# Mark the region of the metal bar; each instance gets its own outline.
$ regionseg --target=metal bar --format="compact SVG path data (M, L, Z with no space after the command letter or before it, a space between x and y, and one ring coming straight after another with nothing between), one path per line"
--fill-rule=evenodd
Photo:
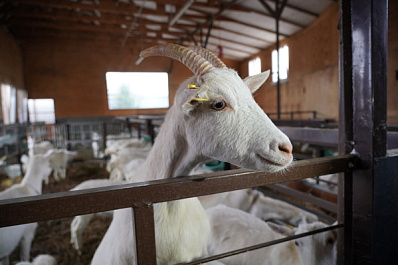
M207 46L210 35L213 25L213 21L210 21L210 24L207 32L205 41L203 47L204 48L208 47Z
M280 45L279 36L280 38L279 21L280 17L276 16L275 15L276 33L276 42L277 62L277 82L276 86L277 92L277 119L279 120L281 117L280 96L280 51ZM278 10L278 8L279 0L276 0L276 10Z
M97 188L85 190L62 192L0 201L0 227L47 220L57 219L79 215L123 208L128 208L137 203L148 202L156 203L205 195L284 182L322 175L341 172L354 169L355 163L355 155L328 157L297 161L286 171L271 173L260 172L243 169L233 170L180 178L167 179Z
M189 1L184 4L184 5L176 14L169 22L169 26L173 26L180 18L189 8L194 2L194 0L189 0Z
M103 122L102 125L103 132L102 139L104 151L107 147L107 127L105 122Z
M229 2L221 5L221 6L218 12L209 17L208 18L205 23L201 24L198 24L197 28L192 32L188 32L189 36L190 34L195 43L194 37L193 37L199 29L213 21L219 16L227 9L238 1L239 0L232 0ZM197 46L198 46L196 42L195 44Z
M336 224L338 225L334 225L327 227L295 235L286 237L279 239L259 244L224 253L205 258L191 262L176 265L192 265L201 264L207 262L224 258L231 256L236 255L263 248L289 241L308 236L329 231L334 229L338 229L344 227L344 225L342 224Z
M305 201L329 211L335 213L337 212L337 206L336 204L307 194L291 188L285 185L279 184L274 184L272 185L268 185L267 187L274 190L285 194L291 196L300 200Z
M351 17L350 13L351 7L351 1L339 1L339 11L340 15L339 22L339 130L339 154L347 154L351 152L353 148L353 109L352 104L353 100L352 85L352 50L351 27ZM337 264L352 264L352 177L352 173L339 174L338 189L338 212L337 216L338 222L342 222L346 224L343 230L338 231L338 237L344 240L337 240Z
M375 160L386 155L386 124L387 62L387 0L351 0L351 19L352 59L353 113L353 126L355 151L359 156L359 170L353 172L352 185L352 258L349 264L375 264L376 257L380 254L375 252L375 245L379 238L395 238L392 236L376 234L373 228L375 224L383 225L383 219L377 219L377 213L386 209L377 209L374 199L376 185L384 180L375 178ZM384 264L395 263L395 257L383 257L391 261Z
M393 258L396 257L396 248L394 247L390 248L386 246L386 242L397 242L398 238L398 234L391 231L395 231L398 220L398 195L397 191L398 183L398 167L396 166L398 163L398 156L392 157L376 158L375 169L375 177L374 208L375 209L374 214L375 219L372 225L372 230L375 235L374 238L374 264L393 264Z
M309 212L330 223L334 223L336 220L336 219L330 216L320 212L319 211L308 208L306 206L299 203L293 201L285 196L276 194L276 193L267 190L262 187L258 187L260 188L255 188L259 190L265 195L272 198L283 201L292 205L305 211Z
M338 135L339 131L336 129L327 129L305 128L289 127L279 126L279 129L283 132L289 137L291 141L305 142L307 143L323 145L330 146L336 146L338 143Z
M267 10L274 18L276 17L276 13L271 7L265 0L259 0L259 1Z
M149 203L144 203L142 204L137 204L133 207L134 217L134 225L133 223L136 239L136 254L137 264L144 265L156 265L156 245L155 236L154 213L153 204Z

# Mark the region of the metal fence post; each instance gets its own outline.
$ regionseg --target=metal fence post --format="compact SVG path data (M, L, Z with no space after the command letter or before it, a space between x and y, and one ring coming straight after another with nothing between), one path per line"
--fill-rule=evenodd
M378 175L376 164L378 159L386 155L386 125L387 57L387 0L352 0L350 1L341 1L341 22L342 34L340 41L340 85L342 97L343 112L340 116L340 129L344 129L344 135L340 135L340 153L349 153L353 147L359 156L359 169L353 172L352 178L346 173L344 180L344 191L339 197L344 203L340 202L341 209L339 219L343 219L345 224L344 235L344 264L381 264L377 262L381 255L386 262L382 264L393 264L395 260L394 255L382 248L376 248L383 238L385 242L394 242L395 233L376 233L374 228L385 223L382 217L392 213L392 218L397 218L397 210L380 207L375 200L376 196L387 196L380 194L381 186L398 182L382 180ZM398 195L393 195L394 198L398 199Z
M146 203L148 204L136 205L133 208L134 218L134 222L133 226L135 231L136 241L137 265L156 265L156 246L155 235L154 214L153 203Z

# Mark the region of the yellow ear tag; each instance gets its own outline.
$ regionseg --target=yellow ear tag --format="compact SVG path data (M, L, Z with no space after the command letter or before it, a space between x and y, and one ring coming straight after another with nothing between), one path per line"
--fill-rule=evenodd
M201 88L193 84L188 84L188 89L198 89Z
M188 102L191 103L193 101L197 101L201 102L205 101L209 101L209 99L203 98L199 98L195 97L197 98L193 98Z

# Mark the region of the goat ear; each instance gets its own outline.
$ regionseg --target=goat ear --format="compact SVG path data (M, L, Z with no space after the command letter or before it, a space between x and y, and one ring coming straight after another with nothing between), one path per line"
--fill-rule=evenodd
M267 222L267 223L273 231L274 231L285 236L290 236L294 235L295 231L294 229L291 229L285 226L284 226L269 222Z
M268 78L270 74L270 70L268 70L264 72L256 75L247 77L243 80L246 85L247 85L251 92L252 93L256 92L267 79Z

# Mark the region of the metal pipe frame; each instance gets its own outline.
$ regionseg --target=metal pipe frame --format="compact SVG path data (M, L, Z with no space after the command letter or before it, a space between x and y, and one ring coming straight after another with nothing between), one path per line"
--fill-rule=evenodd
M157 203L229 191L285 182L323 175L354 170L357 156L351 155L317 158L307 160L295 161L288 171L269 173L241 169L217 172L209 174L158 180L82 190L56 193L5 200L0 200L0 227L15 225L40 221L57 219L92 213L132 207L142 207L150 203Z
M388 0L352 0L350 1L340 1L340 54L339 58L340 74L340 121L339 150L340 154L355 152L359 157L359 169L351 173L347 172L339 180L339 221L345 224L344 231L340 236L338 264L394 264L396 260L395 248L386 247L386 242L394 242L398 239L396 233L393 232L398 221L398 207L393 207L398 199L397 190L398 186L396 166L392 166L393 162L397 161L397 157L386 157L387 141L386 107L387 89L387 35L388 29L387 10ZM380 164L386 165L381 169ZM390 195L385 192L392 191Z
M305 178L325 174L350 171L354 169L356 162L356 156L349 155L334 157L320 158L298 161L286 172L269 173L250 171L243 169L233 170L209 174L128 184L76 191L64 192L5 200L0 201L0 227L9 226L40 221L57 219L79 215L123 208L133 208L134 220L133 226L136 232L137 262L141 265L156 265L156 257L155 228L153 210L153 204L157 203L246 188L261 186Z

